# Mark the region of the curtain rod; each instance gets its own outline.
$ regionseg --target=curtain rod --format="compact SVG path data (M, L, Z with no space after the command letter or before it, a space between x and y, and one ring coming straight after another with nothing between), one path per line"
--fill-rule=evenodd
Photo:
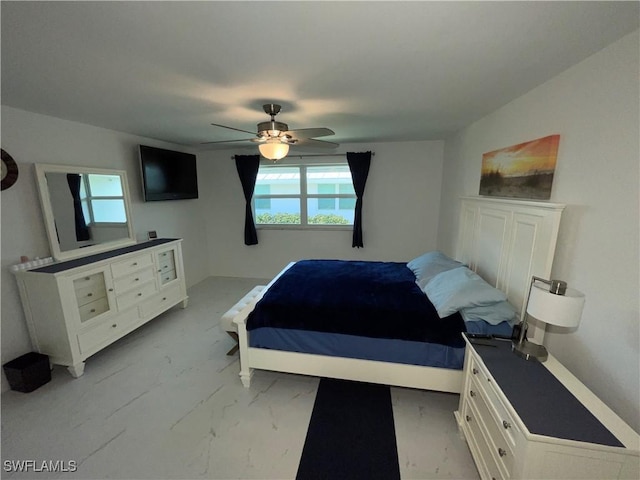
M308 157L329 157L346 156L346 153L337 153L333 154L289 154L285 157L283 158L300 158L300 159ZM371 152L371 156L375 156L375 152ZM235 160L235 156L231 156L232 161L234 158Z

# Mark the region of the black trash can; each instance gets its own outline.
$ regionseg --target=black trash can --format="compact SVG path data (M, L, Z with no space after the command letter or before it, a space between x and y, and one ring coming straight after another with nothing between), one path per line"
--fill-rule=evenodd
M27 393L33 391L51 380L51 370L48 356L40 353L30 352L19 357L3 365L4 371L7 379L12 390Z

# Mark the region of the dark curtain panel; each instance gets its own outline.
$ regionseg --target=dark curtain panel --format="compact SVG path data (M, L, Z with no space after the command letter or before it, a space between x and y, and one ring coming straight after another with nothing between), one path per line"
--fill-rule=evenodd
M368 152L346 152L347 159L351 172L355 192L357 198L355 208L353 238L352 247L363 248L362 219L362 211L363 197L370 166L371 156L371 151Z
M254 245L258 244L258 239L251 207L251 202L253 195L259 167L260 159L260 155L236 155L235 160L238 173L241 182L246 203L245 210L244 245Z
M67 180L71 194L73 199L73 203L75 222L76 237L77 241L83 241L90 240L90 233L84 215L82 208L80 196L81 184L81 175L77 174L67 174Z

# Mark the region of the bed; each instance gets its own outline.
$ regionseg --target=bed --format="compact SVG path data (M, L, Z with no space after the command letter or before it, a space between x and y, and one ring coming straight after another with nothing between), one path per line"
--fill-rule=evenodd
M421 256L408 263L328 260L306 260L290 263L271 281L255 301L256 307L247 316L237 319L240 353L240 376L244 386L249 387L253 370L267 370L459 393L462 383L462 364L465 351L460 331L509 335L510 322L486 322L477 318L472 321L446 295L443 307L441 285L450 284L450 279L475 276L513 306L517 321L531 275L549 278L563 205L539 202L471 197L461 199L456 260L449 259L454 265L426 279L419 277ZM529 336L539 343L543 340L544 327L532 324ZM357 306L350 299L367 297L370 303ZM300 292L296 300L288 297L294 290ZM312 304L301 304L301 298L312 299ZM456 301L469 296L457 295Z

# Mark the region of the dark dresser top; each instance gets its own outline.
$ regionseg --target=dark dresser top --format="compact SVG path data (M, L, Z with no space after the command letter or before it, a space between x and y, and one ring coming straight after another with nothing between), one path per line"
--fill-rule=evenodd
M113 250L66 261L51 264L29 271L39 273L57 273L86 265L118 256L146 249L174 241L179 239L163 238L144 242L120 248Z
M511 341L491 340L492 347L473 343L473 348L481 358L489 371L527 428L531 433L552 437L618 447L625 447L541 362L524 359L511 352Z

